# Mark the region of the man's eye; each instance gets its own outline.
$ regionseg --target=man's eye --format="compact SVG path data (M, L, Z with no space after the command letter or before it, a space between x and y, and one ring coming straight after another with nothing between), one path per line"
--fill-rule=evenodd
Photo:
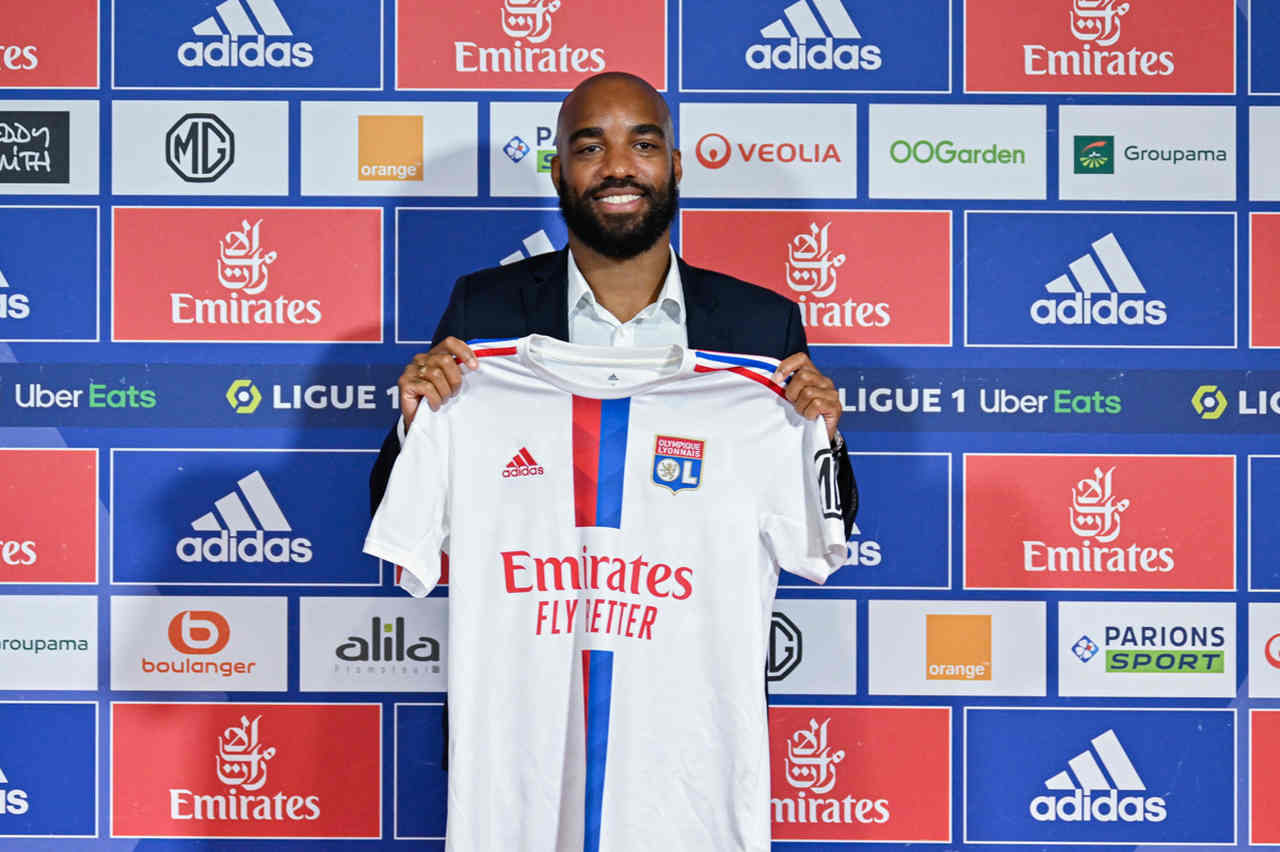
M582 154L594 153L594 152L599 150L600 146L592 144L594 145L590 145L584 146L578 149L577 153Z

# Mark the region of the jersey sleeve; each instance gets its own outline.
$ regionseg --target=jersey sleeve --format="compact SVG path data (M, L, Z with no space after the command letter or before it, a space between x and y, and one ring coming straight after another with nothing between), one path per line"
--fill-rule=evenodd
M402 450L394 465L385 494L374 516L363 546L364 552L395 563L403 568L399 584L414 597L422 597L429 593L440 579L440 551L450 532L450 473L452 465L451 443L448 418L444 412L424 412L408 431Z
M845 561L846 551L835 458L829 444L824 421L819 418L814 421L804 421L800 430L788 423L787 445L773 457L774 476L772 485L765 497L765 505L761 523L761 531L777 567L820 584ZM789 411L788 417L799 416Z

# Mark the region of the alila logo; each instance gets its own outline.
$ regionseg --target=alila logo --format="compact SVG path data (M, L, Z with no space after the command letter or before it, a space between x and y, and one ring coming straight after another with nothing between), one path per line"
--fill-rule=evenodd
M851 299L827 299L836 293L839 271L846 263L847 255L831 245L830 232L831 222L820 224L811 221L807 229L797 234L788 242L784 268L787 286L797 294L803 324L807 327L850 328L883 328L891 324L890 304L886 302L862 302Z
M269 764L277 755L277 747L264 745L260 738L259 727L262 716L241 716L239 722L224 729L218 740L215 760L217 780L227 787L225 793L202 794L187 788L169 788L169 818L175 820L223 821L268 821L278 823L316 820L321 817L320 796L278 792L273 795L253 794L267 785Z
M1058 772L1044 782L1045 788L1054 792L1033 797L1029 806L1030 815L1039 822L1101 822L1158 823L1167 818L1166 802L1163 797L1138 795L1148 790L1114 731L1110 729L1091 739L1092 750L1087 750L1067 760L1069 769Z
M216 6L216 14L209 16L192 27L192 33L201 38L181 43L177 53L178 60L186 67L248 67L252 68L275 67L310 67L313 62L312 45L305 41L295 41L293 32L274 0L224 0Z
M749 45L745 55L746 64L753 70L878 70L882 63L880 48L873 44L854 44L863 37L840 0L797 0L785 8L782 16L760 30L760 34L767 42Z
M1102 325L1159 326L1167 322L1167 306L1165 301L1145 298L1147 291L1134 268L1112 232L1092 242L1093 252L1102 263L1101 270L1091 254L1086 254L1067 264L1071 274L1060 275L1045 285L1044 290L1053 297L1034 300L1030 308L1030 317L1039 325ZM1104 268L1110 281L1103 275Z
M1147 77L1172 75L1175 69L1174 52L1169 50L1161 51L1134 47L1127 50L1106 50L1120 40L1122 19L1139 0L1069 0L1070 33L1080 44L1079 50L1054 49L1042 44L1022 44L1024 73L1029 76L1112 77ZM1154 13L1160 15L1163 11L1157 6Z
M439 672L441 657L440 641L428 636L419 636L411 643L405 617L397 617L389 622L375 616L371 619L368 637L351 635L334 649L336 657L343 662L414 663L432 663L434 672Z
M711 170L717 170L729 164L734 157L734 152L743 163L788 164L796 163L818 165L833 161L839 163L843 162L839 149L834 143L816 143L770 142L763 143L733 144L722 133L710 132L699 138L695 146L695 156L702 166Z
M218 283L230 293L224 298L206 298L180 292L170 293L170 321L176 325L316 325L323 319L319 299L302 300L282 295L271 298L245 298L259 295L268 288L272 266L278 260L278 253L262 246L260 230L263 220L250 221L243 218L239 227L225 233L218 245L216 265Z
M838 766L844 761L847 752L831 745L829 741L830 717L820 722L811 717L807 727L794 731L786 742L783 766L786 783L793 789L793 798L779 795L772 799L774 823L867 824L883 824L890 820L889 801L884 798L860 798L856 795L825 796L836 787ZM775 794L784 792L775 787Z
M1075 135L1074 140L1074 174L1115 174L1114 136L1097 136Z
M0 815L21 815L27 813L29 808L28 793L22 789L11 787L5 773L0 768Z
M1104 470L1095 466L1092 476L1078 481L1072 490L1071 503L1068 508L1070 531L1080 539L1079 545L1052 545L1045 541L1023 540L1024 570L1028 572L1143 573L1167 573L1173 570L1175 562L1173 548L1149 546L1133 543L1127 545L1113 544L1120 536L1122 514L1132 506L1129 498L1118 498L1113 489L1114 466Z
M542 254L554 252L555 249L549 237L543 229L539 229L522 240L524 251L517 250L506 256L499 261L499 265L507 265Z
M566 43L556 47L544 45L552 36L553 14L561 8L561 0L503 0L499 11L502 33L513 41L511 46L483 47L472 41L454 41L455 71L464 73L485 72L514 73L596 73L606 70L605 48L574 47Z
M259 563L306 563L312 559L312 544L309 538L290 535L292 528L260 472L256 470L237 481L241 493L233 491L214 501L215 512L208 512L191 522L192 530L201 534L180 538L176 548L178 558L187 563L221 563L236 562Z

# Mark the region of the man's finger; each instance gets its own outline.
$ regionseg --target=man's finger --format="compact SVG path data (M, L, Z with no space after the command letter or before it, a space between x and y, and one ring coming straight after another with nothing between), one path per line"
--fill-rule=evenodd
M457 362L450 358L439 358L434 361L432 366L442 371L446 380L450 386L450 394L455 393L460 389L463 379L462 374Z
M775 383L781 384L790 376L804 366L811 363L809 356L803 353L795 353L780 362L774 374L773 379Z
M422 380L434 389L440 400L444 400L453 395L454 392L443 369L436 366L430 366L422 369ZM432 406L433 410L438 406Z
M446 352L459 362L466 363L468 367L474 369L478 368L478 360L469 346L457 338L451 336L446 338L433 348L433 352L438 349Z

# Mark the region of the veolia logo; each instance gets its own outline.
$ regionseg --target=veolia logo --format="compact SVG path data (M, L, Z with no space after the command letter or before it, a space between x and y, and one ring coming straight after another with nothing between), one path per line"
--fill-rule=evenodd
M695 147L695 153L698 160L703 166L709 169L720 169L729 162L731 154L731 144L726 137L718 133L709 133L702 136L698 141Z

